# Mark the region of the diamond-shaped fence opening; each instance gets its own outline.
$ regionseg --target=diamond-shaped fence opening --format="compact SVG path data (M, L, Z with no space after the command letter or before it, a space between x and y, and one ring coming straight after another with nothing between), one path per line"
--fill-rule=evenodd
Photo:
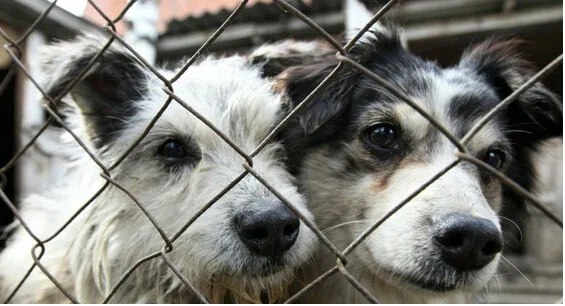
M34 269L40 269L71 302L78 302L73 293L68 291L54 275L40 261L49 250L45 245L67 229L92 202L112 185L129 197L146 217L146 221L151 223L162 239L162 248L142 258L127 270L102 302L110 302L112 297L138 267L150 261L162 260L189 290L202 302L208 302L204 294L197 289L170 260L169 253L173 251L178 238L208 209L245 177L252 176L267 188L296 214L315 234L322 243L335 254L336 265L324 272L316 279L291 296L286 302L297 301L303 294L334 274L341 274L370 302L378 302L378 297L374 296L348 270L348 256L374 231L391 216L402 208L427 187L463 161L472 163L490 173L513 192L526 199L528 203L541 211L548 218L562 228L562 220L532 194L497 170L466 152L466 145L481 128L525 91L562 64L563 56L558 56L490 111L461 139L454 135L401 90L385 79L358 63L349 53L356 42L399 1L395 0L388 1L360 31L345 45L341 44L315 22L287 1L273 0L283 12L295 16L310 27L334 48L338 63L325 79L276 126L253 152L247 153L239 147L202 115L191 107L176 94L173 85L181 75L190 71L190 67L214 42L238 15L246 9L247 1L243 0L192 57L188 59L176 75L169 78L162 75L116 32L116 25L137 0L130 1L114 20L106 15L93 0L87 1L107 23L102 29L110 35L106 43L59 96L49 96L33 77L22 57L22 46L27 37L38 28L55 5L56 0L37 18L20 37L12 37L0 27L0 34L8 43L3 46L13 61L9 72L0 85L0 93L5 89L12 78L20 71L41 93L48 118L29 141L22 146L9 162L0 168L0 183L4 186L7 171L28 151L51 124L58 123L99 167L101 176L107 182L83 204L62 227L49 237L41 239L32 231L4 190L0 188L0 197L13 213L19 223L36 243L30 252L34 262L18 284L11 284L13 290L5 302L9 302ZM311 220L307 218L254 168L253 159L278 132L318 93L343 71L351 68L362 74L379 86L385 88L424 117L458 149L453 154L455 160L437 173L430 175L430 179L408 195L383 217L372 224L343 250L334 245ZM174 235L167 235L152 215L136 197L113 177L113 171L143 139L153 127L163 113L172 103L177 103L209 127L244 159L240 174L218 194L207 203ZM85 144L64 121L57 107L58 103L98 61L111 44L119 44L129 50L133 56L162 81L162 88L168 97L145 129L112 165L105 165ZM31 256L26 253L21 256Z

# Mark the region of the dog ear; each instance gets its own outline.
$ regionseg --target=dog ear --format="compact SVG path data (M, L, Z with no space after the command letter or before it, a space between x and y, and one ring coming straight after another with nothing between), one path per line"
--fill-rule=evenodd
M317 58L325 56L335 51L330 45L322 41L297 41L292 39L288 39L275 43L269 44L265 44L256 49L249 54L248 58L251 64L259 66L261 69L262 77L275 77L286 69L290 67L302 65L313 62Z
M486 80L495 90L501 100L507 97L534 75L534 70L531 64L522 58L517 50L521 42L517 40L510 40L497 42L491 39L484 42L468 50L462 58L460 65L472 69ZM520 131L518 136L512 138L519 144L532 145L548 138L562 135L563 120L562 109L562 101L544 86L538 82L519 96L518 100L509 105L505 112L508 118L511 129Z
M78 106L89 136L96 147L100 147L115 139L117 134L135 113L136 107L134 102L139 100L144 96L147 89L146 82L146 70L137 60L124 49L119 47L114 43L103 53L91 67L70 90L70 94L74 103ZM78 78L86 66L105 45L106 39L92 36L82 36L72 41L66 42L60 42L45 48L42 52L41 69L45 78L44 87L51 98L58 97Z
M299 123L305 135L311 134L324 124L340 114L346 109L350 99L350 93L355 85L356 75L351 70L344 68L339 71L337 75L312 97L297 114ZM333 55L317 59L316 61L307 65L298 66L290 68L285 71L278 77L283 83L283 87L290 98L293 109L300 104L325 78L335 68L338 63L336 59Z
M285 40L277 43L263 45L249 54L248 58L252 64L261 66L262 77L272 77L276 76L278 83L277 87L287 94L290 99L292 108L294 108L325 78L338 63L334 55L336 51L328 44L321 41L304 42L292 40ZM327 85L323 90L319 91L297 115L300 126L304 135L310 134L336 114L340 113L346 103L346 92L347 87L345 83L348 74L342 74L338 81L334 80Z
M306 134L310 134L316 130L325 123L343 113L349 104L353 90L361 77L360 73L345 65L321 90L317 92L298 114L300 124ZM311 93L331 72L339 64L334 50L325 52L325 55L319 56L308 63L290 68L285 71L278 77L291 100L293 108ZM388 61L391 55L402 56L407 52L402 45L398 31L392 27L383 27L379 25L379 30L372 30L354 45L350 52L350 56L360 64L369 67Z

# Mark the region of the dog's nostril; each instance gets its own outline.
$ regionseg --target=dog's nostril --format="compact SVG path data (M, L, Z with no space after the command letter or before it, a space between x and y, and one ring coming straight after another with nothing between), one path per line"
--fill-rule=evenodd
M487 256L494 255L502 250L502 244L497 240L489 240L484 246L481 251L483 255Z
M267 230L263 228L257 228L250 231L246 234L249 239L264 239L268 237L268 235L269 235Z
M459 232L454 231L449 233L448 233L440 238L438 238L441 244L442 244L447 247L455 248L463 246L464 242L464 236L463 234Z
M283 234L284 236L289 237L290 237L294 236L297 232L299 225L298 221L297 223L294 223L288 224L284 227Z

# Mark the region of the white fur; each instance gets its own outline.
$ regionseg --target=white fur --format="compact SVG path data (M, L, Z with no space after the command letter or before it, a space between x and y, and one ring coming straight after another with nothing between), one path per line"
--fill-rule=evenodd
M168 237L173 235L201 208L243 171L244 160L215 133L174 101L139 145L112 173L112 177L130 191L156 220ZM302 223L296 244L284 255L286 266L278 272L263 276L250 276L264 260L250 253L236 235L231 224L233 215L255 201L276 197L252 176L248 175L195 221L174 243L174 250L168 254L177 269L211 301L220 302L225 300L257 302L263 290L275 300L284 296L286 284L291 280L294 268L308 259L316 241L311 231ZM162 249L164 242L150 221L127 195L116 187L110 186L95 200L66 228L46 245L46 252L41 262L79 302L100 303L121 277L138 259ZM241 56L221 59L209 58L193 65L174 85L175 93L227 135L245 152L251 153L282 116L283 99L272 91L273 84L260 78L259 68L251 67ZM68 175L44 193L31 196L21 204L21 214L34 233L44 240L61 227L106 181L100 177L101 170L67 134L60 147L76 160L68 166ZM195 297L160 257L139 266L117 292L111 302L148 303L196 302ZM106 166L111 165L142 132L166 99L162 83L148 71L147 76L148 95L136 103L137 113L129 119L115 142L95 151ZM0 257L0 298L5 299L32 264L30 251L35 243L19 225ZM304 202L280 158L281 144L271 142L254 159L254 169L309 218L310 214L305 208ZM196 165L175 173L164 171L155 153L163 140L176 135L193 139L203 153L202 160ZM28 303L45 302L55 303L68 301L36 267L12 301ZM87 138L84 118L71 100L72 109L68 115L72 127L83 140ZM80 54L80 44L92 43L87 38L77 42L53 47L53 53L67 48L67 61ZM68 69L66 62L46 69L54 79ZM174 72L162 70L163 75L171 77Z
M345 26L346 38L349 40L353 38L357 35L359 31L365 27L374 16L374 14L362 3L358 0L345 0ZM370 28L367 32L362 35L358 41L364 43L368 42L368 37L372 36L371 32L375 32L388 33L390 32L387 28L383 26L381 22L375 22Z

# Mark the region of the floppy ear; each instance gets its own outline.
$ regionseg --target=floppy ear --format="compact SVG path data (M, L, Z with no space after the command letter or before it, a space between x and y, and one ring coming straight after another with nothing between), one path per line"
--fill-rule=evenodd
M114 43L101 56L89 70L70 90L73 102L77 105L86 127L89 136L96 147L100 147L111 142L134 114L136 110L134 102L140 100L147 90L145 68L124 49L119 47ZM107 41L102 38L91 36L84 36L68 42L62 42L46 47L42 52L41 66L45 81L44 87L50 97L54 98L60 95L80 75L82 71Z
M495 90L501 100L507 97L535 74L531 64L522 59L516 48L522 43L516 40L510 40L498 42L491 40L487 40L466 52L462 59L460 65L472 69L486 80ZM505 111L509 121L511 129L522 131L512 140L519 144L532 145L548 138L562 135L563 120L562 111L562 100L538 82L519 96L518 100L512 103Z
M362 74L345 65L321 90L317 92L298 114L300 125L303 129L305 134L311 134L324 124L344 112L349 104L353 90ZM285 71L278 77L290 98L294 108L316 88L331 72L338 64L334 49L308 63L290 68ZM390 61L390 56L403 56L407 52L402 45L398 32L392 27L383 27L379 26L379 30L372 30L366 33L353 47L348 54L359 63L372 70L377 68L371 68ZM332 131L323 131L327 133Z
M266 44L253 51L248 57L252 63L261 67L263 77L277 77L278 85L289 97L293 109L297 106L331 71L338 63L334 55L336 51L329 44L319 41L304 42L292 40L286 40L272 44ZM346 104L348 87L349 83L345 82L349 74L344 74L342 70L339 77L330 83L313 97L297 115L303 134L310 134L336 114L340 113Z
M314 62L317 58L325 56L331 53L335 53L334 49L328 44L322 41L298 41L291 39L287 39L275 43L265 44L252 51L248 56L249 61L253 64L261 68L262 77L274 77L290 67L306 64Z
M305 135L311 134L324 124L340 114L345 110L349 102L351 91L355 85L358 74L354 73L345 67L339 71L337 75L311 98L297 114L299 123ZM336 58L332 55L322 58L318 58L315 62L305 65L293 67L285 71L279 76L294 108L310 94L338 64Z

